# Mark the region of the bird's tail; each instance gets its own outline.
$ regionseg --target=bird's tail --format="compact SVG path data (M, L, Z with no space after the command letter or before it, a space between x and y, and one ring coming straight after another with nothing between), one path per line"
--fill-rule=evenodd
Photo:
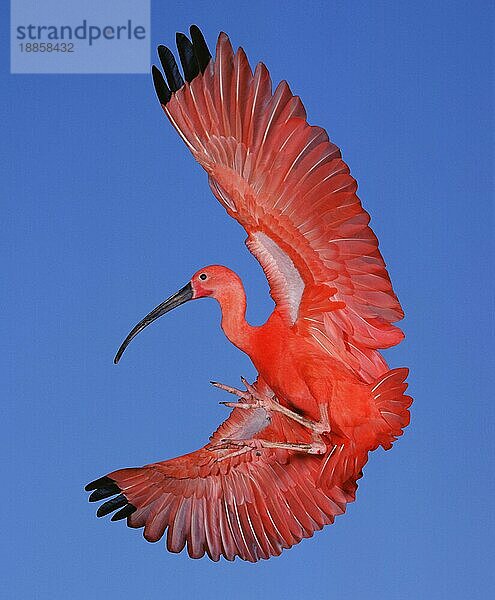
M408 368L398 368L387 372L371 386L372 399L379 412L380 418L374 419L373 423L366 424L366 428L371 434L371 438L363 445L360 441L335 437L333 446L323 460L317 482L322 489L329 489L343 481L354 480L360 477L363 468L367 461L369 451L375 450L380 445L386 450L390 449L394 441L403 434L403 429L409 424L410 414L408 409L412 402L412 397L403 394L408 386L405 380L408 374Z

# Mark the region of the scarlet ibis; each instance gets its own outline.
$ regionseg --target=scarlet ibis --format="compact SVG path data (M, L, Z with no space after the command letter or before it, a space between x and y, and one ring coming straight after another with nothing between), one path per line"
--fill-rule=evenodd
M283 80L272 93L270 75L262 62L252 71L242 47L234 53L227 34L220 33L214 60L198 27L190 27L190 39L179 32L176 38L183 76L169 48L158 46L158 54L165 76L153 65L153 82L163 110L195 158L208 173L209 186L226 211L244 227L248 235L246 244L265 272L276 307L264 325L255 327L246 322L246 297L240 277L225 266L211 265L198 270L184 287L154 309L131 330L115 357L116 364L130 341L156 319L187 301L210 296L221 305L221 327L230 341L249 356L260 375L253 385L244 380L246 391L218 383L214 384L238 397L235 402L223 402L234 409L202 449L187 455L138 468L119 469L85 486L91 502L110 498L97 511L98 517L116 511L111 520L127 519L129 527L142 528L147 541L158 541L168 529L167 548L178 553L186 546L190 556L258 561L278 554L330 523L352 502L369 452L380 446L388 450L409 422L410 397L405 395L407 368L389 370L379 350L398 344L404 335L393 323L404 317L366 214L356 194L357 185L339 151L323 129L307 124L305 108Z

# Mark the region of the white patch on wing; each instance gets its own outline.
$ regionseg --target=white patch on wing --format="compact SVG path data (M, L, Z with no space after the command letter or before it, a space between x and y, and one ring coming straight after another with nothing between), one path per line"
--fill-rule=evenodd
M233 439L251 439L263 429L271 423L267 412L262 408L257 408L246 412L250 412L250 418L245 420L241 427L232 433L229 437ZM236 410L246 410L244 409L233 409Z
M291 259L272 239L262 232L258 231L250 235L247 242L249 248L260 262L272 288L274 298L283 295L284 299L284 303L288 308L292 324L297 320L299 308L305 285L298 270Z

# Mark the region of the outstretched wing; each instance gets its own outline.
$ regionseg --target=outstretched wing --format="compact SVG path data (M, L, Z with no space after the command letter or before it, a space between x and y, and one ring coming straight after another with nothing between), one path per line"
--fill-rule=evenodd
M237 556L251 562L268 558L312 535L345 511L346 504L354 500L357 485L354 479L327 489L317 484L322 458L284 450L249 450L235 457L235 451L211 447L224 438L242 439L247 437L291 441L308 435L307 431L292 424L284 424L284 417L273 415L271 423L263 409L235 409L212 437L210 444L199 450L184 456L142 467L118 470L89 484L85 488L91 492L90 502L111 498L99 507L97 515L103 516L116 511L111 520L127 519L128 527L144 528L144 537L151 542L159 541L167 530L167 547L170 552L181 552L186 544L191 558L200 558L206 553L215 562L222 556L231 561Z
M357 185L339 151L322 128L308 125L301 100L292 94L287 83L283 80L272 94L270 75L263 64L258 64L253 74L245 54L240 47L235 54L225 33L219 35L215 60L211 57L201 32L194 25L191 29L192 44L184 34L177 34L177 44L184 73L185 83L170 50L161 45L158 50L167 81L157 68L152 67L155 87L164 111L196 159L207 171L212 191L225 208L248 232L247 246L259 261L268 279L276 308L290 325L305 331L316 344L351 368L368 382L374 380L387 369L378 349L393 346L403 338L402 331L392 324L404 316L392 288L376 238L369 226L369 217L356 195Z

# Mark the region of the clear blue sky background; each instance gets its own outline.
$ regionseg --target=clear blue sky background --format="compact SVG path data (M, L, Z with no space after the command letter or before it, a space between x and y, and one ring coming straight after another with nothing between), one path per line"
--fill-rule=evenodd
M199 23L211 45L223 28L254 62L264 59L275 82L285 77L305 102L310 122L324 126L351 166L405 311L406 342L386 354L392 366L409 365L411 392L415 398L411 427L391 452L373 454L360 484L358 499L336 523L275 559L257 564L200 561L166 553L163 542L147 544L140 533L95 517L82 488L86 482L113 469L164 459L200 447L225 415L222 393L208 386L211 378L236 384L240 375L255 377L250 361L225 340L219 327L219 311L215 302L192 303L158 322L132 344L118 368L111 361L120 341L134 323L204 264L224 263L239 272L247 285L250 321L261 323L271 309L262 270L243 245L244 234L210 195L205 176L162 115L148 75L16 76L9 75L7 3L2 3L1 107L2 293L1 429L2 515L0 597L21 599L138 598L219 598L458 599L487 598L494 565L488 535L493 523L493 387L489 385L490 204L493 126L489 34L493 15L489 2L298 2L196 2L154 2L152 13L153 44L173 43L175 31Z

